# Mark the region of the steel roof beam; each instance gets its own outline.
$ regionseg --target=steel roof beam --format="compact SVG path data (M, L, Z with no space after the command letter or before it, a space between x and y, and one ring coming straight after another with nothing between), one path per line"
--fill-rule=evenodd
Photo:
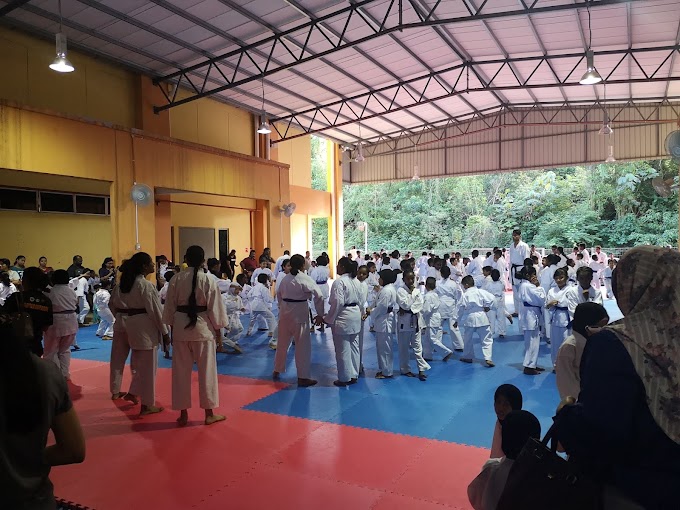
M584 59L584 55L580 53L524 57L500 59L461 64L382 87L375 90L355 95L348 99L367 104L376 93L384 93L395 98L405 86L414 82L426 82L421 97L413 98L413 103L396 107L393 102L383 106L384 111L376 115L380 116L467 93L542 88L581 86L578 82L568 82ZM620 55L621 58L611 71L604 78L609 84L663 82L680 80L680 77L656 77L661 68L672 55L680 51L680 45L671 46L601 51L595 55ZM326 118L337 116L346 106L346 101L340 100L327 103L318 109L309 109L287 116L272 119L272 122L295 122L303 127L305 134L310 134L330 128L314 128L313 123L306 125L298 120L298 116L305 115L314 117L321 110ZM537 70L543 65L548 65L552 61L562 59L578 59L575 66L565 78L543 83L532 81ZM535 62L536 66L527 78L523 80L515 75L518 85L494 85L494 81L504 67L514 62ZM481 87L469 87L464 80L468 67L475 65L491 65L498 66L496 73L489 81L481 82ZM435 74L456 73L457 79L452 89L436 97L424 97ZM645 79L607 81L627 57L632 58L646 77ZM666 58L656 57L661 61L654 71L649 75L634 57L636 53L664 52ZM352 113L357 117L353 121L333 122L333 125L339 127L347 124L375 118L377 116ZM303 135L295 135L287 139ZM462 81L462 87L458 86Z
M161 77L156 81L165 81L179 78L183 74L200 69L207 73L218 63L222 63L227 59L234 61L236 69L225 85L198 93L193 96L164 105L155 107L156 112L161 111L251 82L281 71L375 39L394 32L414 28L455 24L467 22L543 13L575 10L583 7L584 4L538 5L541 0L534 0L532 4L517 10L498 12L485 12L486 1L476 10L465 3L470 15L461 17L432 19L442 2L437 2L430 10L425 20L413 23L402 23L403 1L393 1L388 4L383 20L377 29L361 17L358 10L375 0L363 0L344 8L244 47L213 57L174 73ZM305 43L300 54L294 54L281 41L281 37L306 31ZM343 31L337 41L333 41L320 26L323 22L340 17L345 21ZM371 31L370 35L351 41L346 40L344 35L351 21L362 24ZM312 55L308 53L308 42L314 32L321 34L332 47ZM274 52L279 46L284 47L292 59L289 63L279 66L271 65ZM625 3L643 0L589 0L588 5L600 6ZM269 55L265 62L259 62L252 51L257 49L264 51ZM243 71L243 67L252 63L259 71L249 76ZM392 26L387 26L387 21L391 14L397 14L400 22ZM78 0L89 2L93 0Z
M0 18L23 6L31 0L15 0L9 2L4 6L0 8Z

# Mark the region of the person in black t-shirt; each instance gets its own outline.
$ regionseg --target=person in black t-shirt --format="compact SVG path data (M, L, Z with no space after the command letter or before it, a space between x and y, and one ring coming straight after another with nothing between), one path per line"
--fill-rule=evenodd
M5 312L11 314L16 313L22 310L29 314L32 320L33 326L33 339L27 339L29 344L29 348L36 356L43 356L43 347L42 340L44 330L48 328L53 322L52 302L43 293L48 284L48 278L38 267L30 267L25 270L23 281L23 291L12 294L6 301L4 306Z

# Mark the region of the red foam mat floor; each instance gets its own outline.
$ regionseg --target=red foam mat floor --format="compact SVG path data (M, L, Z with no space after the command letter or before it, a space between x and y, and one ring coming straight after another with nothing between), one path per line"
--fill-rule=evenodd
M247 404L283 389L285 385L261 380L219 375L221 412L228 420L209 427L203 425L196 393L188 427L179 429L175 424L176 413L170 410L170 369L159 369L157 384L158 402L168 408L161 414L138 418L138 407L111 401L108 389L108 363L74 360L72 366L72 395L87 437L87 457L83 464L54 468L51 475L57 497L97 510L120 509L215 509L258 510L275 507L279 510L414 509L470 509L465 490L489 455L486 449L241 409Z

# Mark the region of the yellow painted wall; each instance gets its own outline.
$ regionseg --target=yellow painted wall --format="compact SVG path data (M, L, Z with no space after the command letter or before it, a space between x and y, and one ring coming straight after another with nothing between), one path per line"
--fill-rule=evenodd
M48 259L48 264L56 269L65 269L71 265L73 256L77 254L82 256L86 267L99 269L105 257L111 256L111 222L109 217L105 216L29 212L21 211L0 211L0 223L2 227L2 241L0 251L0 257L8 258L13 262L16 256L21 254L27 256L27 266L38 265L38 258L45 255Z
M128 127L135 127L135 112L136 86L134 74L116 66L70 51L67 56L76 68L76 72L64 74L48 69L55 56L55 43L37 39L13 30L0 27L0 67L3 77L0 81L0 98L37 108L42 108L112 123Z
M232 106L208 98L204 98L170 109L170 133L171 137L252 156L254 152L254 142L255 130L251 114ZM182 90L178 91L178 98L188 97L188 92Z
M207 206L171 203L171 223L174 228L183 227L202 227L215 229L215 253L217 257L219 239L218 230L229 228L230 249L236 249L238 261L242 259L244 250L250 247L251 230L250 225L250 211L246 210ZM174 248L175 258L180 260L182 254L179 254L179 239L178 232L176 229L174 239Z
M299 214L296 212L291 218L291 254L300 254L304 255L307 250L312 250L311 227L311 219L312 217L305 214Z
M299 138L275 144L275 150L272 151L272 158L276 159L280 162L290 165L290 185L311 188L311 140L309 136L305 136ZM299 130L291 128L288 135L299 134Z

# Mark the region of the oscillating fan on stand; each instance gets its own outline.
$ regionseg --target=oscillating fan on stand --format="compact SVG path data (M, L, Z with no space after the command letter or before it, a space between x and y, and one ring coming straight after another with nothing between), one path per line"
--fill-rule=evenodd
M673 162L680 164L680 130L675 130L668 135L665 141L665 149L667 153L671 158ZM676 180L673 178L664 180L662 177L656 177L652 179L651 184L658 195L665 198L669 196L673 191L677 190L679 186L673 182Z
M135 247L136 252L141 250L141 246L139 242L139 232L138 209L139 206L148 206L153 200L153 191L147 184L139 184L135 182L131 190L131 198L135 206L135 238L136 242Z
M296 204L292 202L288 204L284 204L278 208L281 214L280 219L281 247L284 247L283 236L283 217L291 217L296 209Z

